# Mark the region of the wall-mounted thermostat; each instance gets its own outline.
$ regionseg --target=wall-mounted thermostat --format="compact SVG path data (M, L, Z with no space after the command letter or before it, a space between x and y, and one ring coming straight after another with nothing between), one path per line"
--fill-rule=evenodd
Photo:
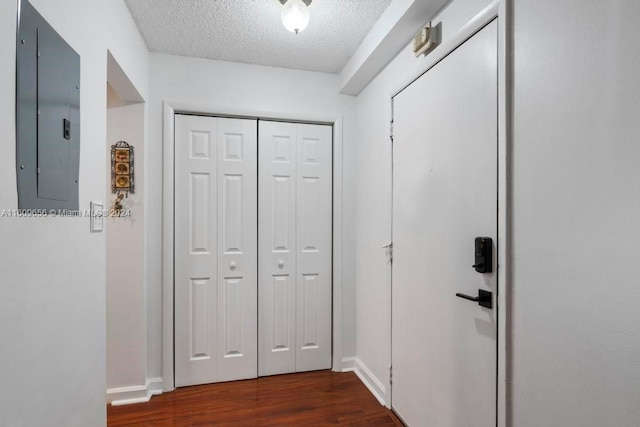
M434 49L440 44L441 40L440 33L441 23L434 27L429 23L417 33L413 41L413 49L415 56L426 55Z

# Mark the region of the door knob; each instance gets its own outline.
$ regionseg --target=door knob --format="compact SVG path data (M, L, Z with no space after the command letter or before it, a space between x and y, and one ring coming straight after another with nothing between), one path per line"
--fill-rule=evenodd
M477 302L480 306L491 309L492 307L492 292L484 290L478 290L478 296L474 297L460 293L456 293L456 296L460 298L475 302Z
M236 262L234 261L233 260L230 264L230 268L231 270L235 270L237 266Z
M278 266L281 270L284 266L284 262L283 260L279 260L278 262Z

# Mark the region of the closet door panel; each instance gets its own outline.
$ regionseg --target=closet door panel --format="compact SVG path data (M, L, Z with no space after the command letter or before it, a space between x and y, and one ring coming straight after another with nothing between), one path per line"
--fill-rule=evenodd
M226 381L257 377L257 172L257 120L218 118L218 246L218 377L218 381Z
M296 125L287 123L260 121L259 126L259 344L259 375L264 376L291 372L295 372L296 348L296 177Z
M176 115L175 122L175 370L176 387L257 377L257 121L181 115Z
M217 123L215 119L180 115L175 118L175 186L177 190L175 196L175 381L176 387L214 382L218 381L217 354L217 270L218 254L216 225L218 220L217 203Z
M331 318L332 270L331 266L332 252L332 130L331 126L297 124L297 145L299 154L297 161L297 192L296 196L297 212L296 224L297 234L297 287L296 318L297 330L296 372L331 368Z

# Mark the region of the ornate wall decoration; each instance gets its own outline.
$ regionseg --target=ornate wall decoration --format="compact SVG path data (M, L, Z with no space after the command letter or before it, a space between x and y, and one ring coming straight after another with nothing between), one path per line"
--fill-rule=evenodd
M112 194L124 194L128 197L128 193L135 194L134 167L134 147L122 140L111 146L111 162L112 184Z
M122 202L124 197L128 197L129 193L135 194L134 155L134 147L122 140L111 146L111 185L113 194L117 194L117 198L114 202L114 209L116 214L121 214L123 207Z

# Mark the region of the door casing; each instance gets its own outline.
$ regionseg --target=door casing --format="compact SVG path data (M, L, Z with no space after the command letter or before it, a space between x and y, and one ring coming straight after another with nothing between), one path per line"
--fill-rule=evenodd
M205 105L186 102L165 100L163 104L163 187L162 288L162 384L164 393L175 390L174 373L174 218L175 191L174 176L174 164L175 136L174 119L176 114L190 114L194 115L253 119L331 125L333 129L333 201L332 222L333 226L332 249L332 371L342 372L342 328L343 240L343 223L342 219L343 201L343 175L342 171L343 157L343 117L329 113L317 114L301 114L294 110L276 113L256 110L239 110L222 105Z

